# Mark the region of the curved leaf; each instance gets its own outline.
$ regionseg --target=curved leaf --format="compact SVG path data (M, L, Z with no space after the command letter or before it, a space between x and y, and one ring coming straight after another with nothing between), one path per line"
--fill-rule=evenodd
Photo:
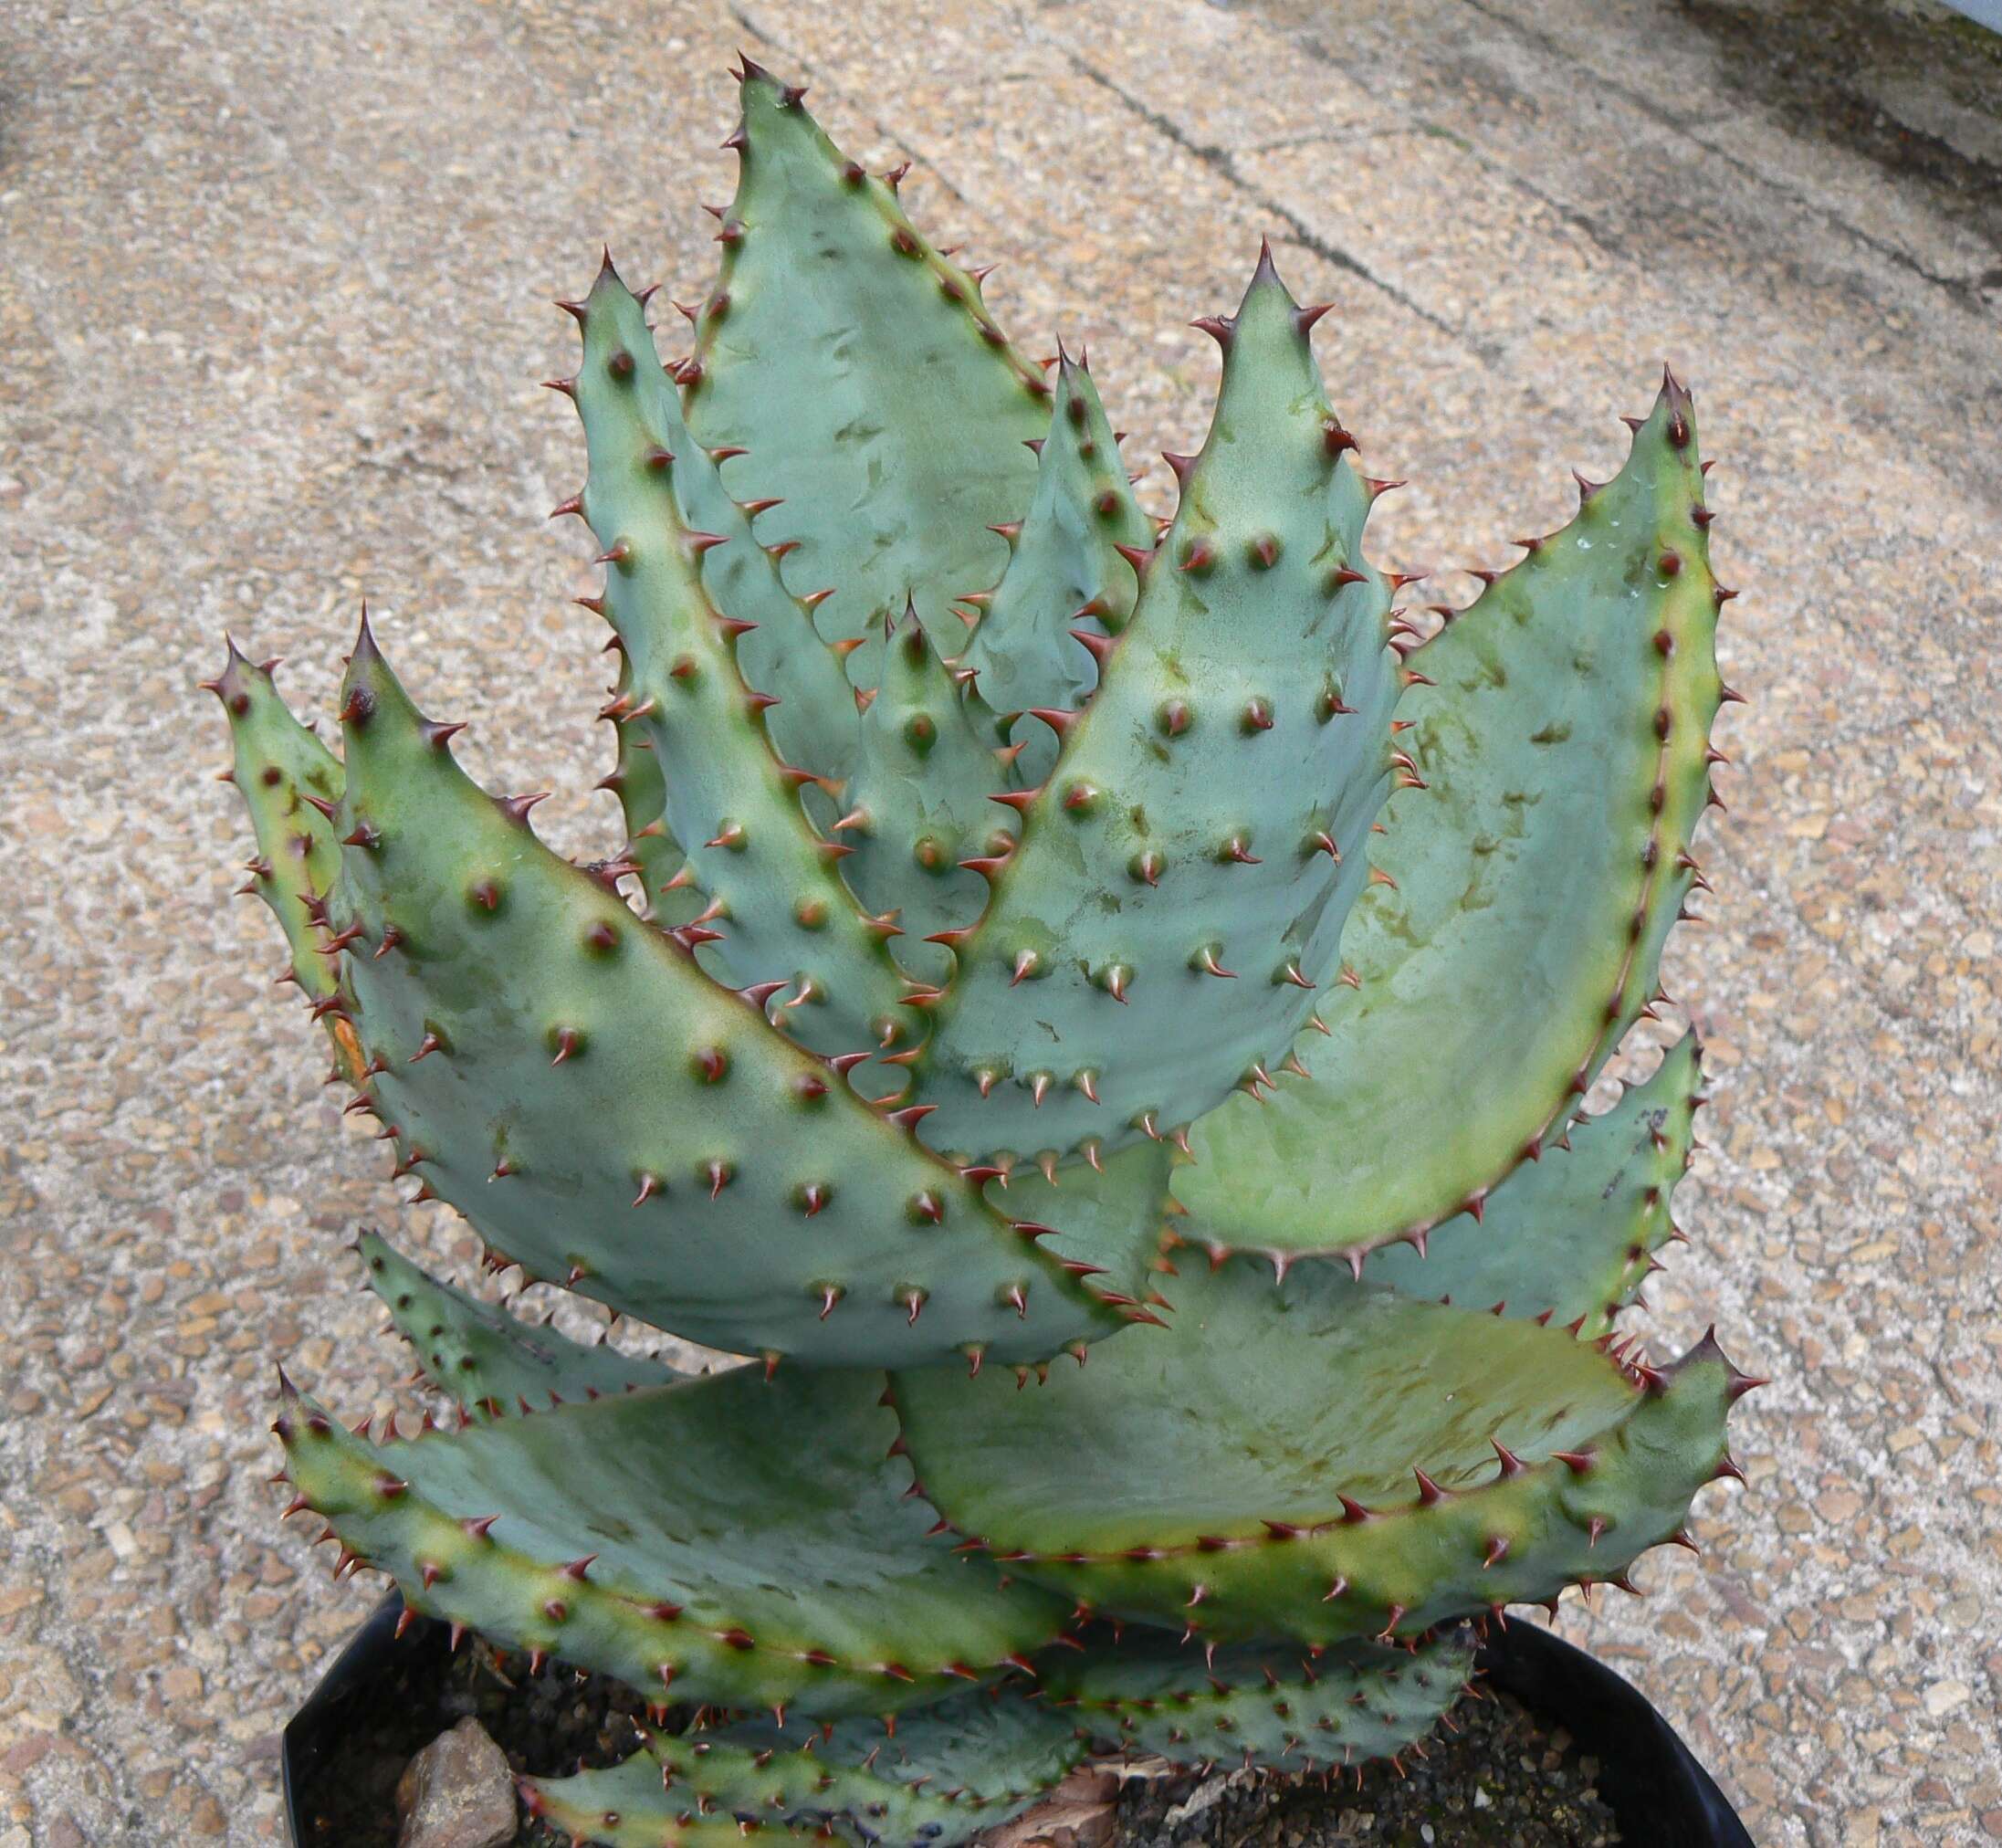
M1359 560L1369 489L1349 469L1310 349L1307 317L1294 302L1265 256L1235 317L1218 324L1226 356L1215 418L1176 516L1087 706L1048 720L1066 734L1052 779L1025 808L1021 846L990 871L994 898L979 924L959 940L957 978L932 1007L935 1031L913 1064L918 1097L939 1108L923 1132L934 1147L970 1152L1057 1150L1175 1132L1241 1086L1261 1084L1305 1021L1367 867L1360 847L1390 780L1388 721L1396 696L1396 657L1386 645L1384 579Z
M1355 986L1336 985L1321 1012L1333 1038L1305 1043L1312 1079L1284 1078L1263 1105L1233 1097L1192 1132L1195 1165L1177 1176L1177 1193L1198 1216L1229 1227L1241 1249L1357 1255L1476 1207L1529 1153L1557 1135L1624 1032L1655 993L1658 955L1694 877L1690 839L1709 796L1708 734L1722 695L1713 649L1719 594L1709 570L1692 404L1671 381L1615 480L1587 490L1577 517L1495 582L1410 659L1431 682L1409 695L1402 743L1426 785L1396 797L1376 859L1385 877L1356 908L1342 947Z
M898 1352L927 1361L991 1349L995 1359L1035 1360L1119 1325L1123 1316L1007 1215L988 1205L979 1187L850 1090L836 1069L773 1032L756 1003L714 983L679 944L635 919L613 892L541 846L518 808L487 797L452 761L443 729L423 720L364 632L346 681L347 786L338 825L353 833L333 911L345 952L342 1002L370 1063L368 1098L426 1192L450 1201L508 1259L708 1348L868 1363Z
M749 1707L784 1703L807 1715L888 1714L938 1698L1058 1633L1068 1606L1021 1580L1005 1585L988 1563L956 1556L928 1533L931 1513L908 1494L909 1468L891 1452L896 1426L879 1403L883 1376L869 1371L807 1370L766 1381L752 1369L383 1444L343 1430L309 1400L290 1398L277 1426L301 1505L322 1516L349 1553L394 1577L411 1608L474 1628L495 1642L611 1675L652 1698Z
M1365 1266L1365 1281L1428 1300L1449 1299L1467 1308L1503 1305L1504 1314L1577 1325L1587 1339L1604 1334L1657 1265L1654 1254L1676 1234L1670 1210L1673 1190L1688 1166L1701 1073L1700 1048L1693 1033L1670 1048L1651 1078L1629 1088L1612 1109L1572 1125L1567 1141L1546 1147L1538 1162L1519 1167L1489 1201L1482 1222L1458 1218L1433 1234L1428 1256L1405 1244L1373 1252Z
M586 1840L655 1848L708 1815L752 1828L776 1823L790 1830L832 1822L846 1839L902 1848L947 1848L1008 1820L1060 1780L1083 1755L1085 1747L1069 1719L1002 1689L985 1689L903 1715L891 1736L867 1721L842 1720L826 1727L758 1719L679 1736L658 1735L620 1766L566 1778L525 1780L524 1796L532 1813Z
M814 616L829 639L866 639L861 683L873 684L873 656L885 626L913 603L938 648L949 653L964 632L949 602L996 579L1005 551L991 527L1020 517L1033 493L1034 462L1022 443L1043 434L1048 390L1039 371L1016 354L980 299L978 279L926 242L901 208L893 181L872 178L834 147L791 91L747 61L741 92L739 187L718 234L725 252L718 284L700 310L695 358L683 371L687 421L708 446L744 449L726 464L726 478L742 499L777 497L781 503L760 519L760 538L791 546L782 570L802 595L833 590Z
M1181 1764L1228 1762L1299 1772L1395 1755L1430 1733L1472 1684L1474 1647L1465 1630L1454 1630L1407 1649L1361 1642L1311 1654L1303 1647L1252 1643L1217 1646L1179 1642L1165 1633L1135 1629L1081 1655L1053 1651L1042 1674L1045 1696L1103 1742L1124 1750L1154 1753Z
M609 1345L588 1347L571 1340L550 1326L534 1326L434 1278L372 1232L363 1232L358 1243L369 1286L388 1308L398 1330L410 1342L428 1377L466 1411L494 1418L542 1409L547 1404L606 1396L668 1383L679 1376L675 1369L660 1362L629 1357Z
M1329 1266L1298 1266L1276 1287L1245 1258L1183 1273L1171 1329L1139 1328L1097 1347L1085 1369L1053 1370L1040 1391L927 1371L897 1372L892 1386L913 1461L935 1506L998 1561L1105 1614L1177 1625L1221 1641L1410 1636L1493 1605L1554 1599L1566 1584L1620 1577L1640 1551L1677 1534L1695 1490L1720 1472L1725 1412L1739 1380L1707 1342L1669 1370L1639 1371L1564 1331L1361 1289Z

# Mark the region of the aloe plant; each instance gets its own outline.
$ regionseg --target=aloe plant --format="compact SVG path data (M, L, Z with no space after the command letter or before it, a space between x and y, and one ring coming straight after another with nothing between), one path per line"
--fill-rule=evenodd
M838 152L790 89L747 61L720 274L671 360L608 257L575 316L588 478L560 509L590 528L618 673L608 704L624 838L581 866L538 841L526 797L479 789L393 673L365 619L345 670L337 758L234 646L217 680L258 845L249 885L278 917L299 988L419 1198L448 1201L506 1265L748 1362L697 1379L522 1323L362 1238L365 1273L458 1420L351 1433L284 1382L285 1473L341 1556L393 1577L411 1612L624 1680L701 1727L659 1732L628 1765L527 1785L529 1804L591 1841L736 1840L739 1820L938 1843L1012 1814L1094 1747L1323 1769L1416 1747L1468 1683L1468 1620L1627 1575L1730 1464L1725 1413L1749 1384L1708 1339L1663 1365L1615 1327L1665 1247L1701 1090L1693 1037L1603 1115L1583 1101L1630 1025L1655 1007L1661 943L1700 877L1692 843L1710 793L1718 610L1692 397L1669 376L1619 472L1437 627L1405 607L1364 533L1380 494L1323 389L1303 308L1263 252L1237 311L1197 322L1222 349L1216 412L1165 521L1141 510L1084 355L1022 356L964 268L917 230L897 189Z

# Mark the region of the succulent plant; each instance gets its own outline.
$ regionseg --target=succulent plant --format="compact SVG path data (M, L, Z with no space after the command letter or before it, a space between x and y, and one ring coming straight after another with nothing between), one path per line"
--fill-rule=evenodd
M1708 1339L1663 1365L1615 1328L1664 1246L1701 1092L1693 1037L1598 1116L1584 1100L1633 1022L1653 1013L1661 943L1700 878L1692 841L1710 793L1718 609L1692 398L1668 376L1621 468L1463 609L1406 610L1363 531L1381 493L1324 393L1303 308L1263 252L1237 312L1197 322L1222 349L1218 405L1164 521L1142 511L1083 352L1032 362L1001 332L970 270L922 236L897 190L838 152L790 89L747 61L720 274L673 362L608 257L575 316L588 479L565 505L592 533L618 677L609 702L624 845L577 866L536 838L528 798L483 792L393 674L365 619L345 671L337 759L234 646L217 681L258 844L250 881L288 935L294 979L418 1195L454 1205L504 1266L749 1362L699 1378L521 1321L362 1238L365 1271L457 1422L351 1433L284 1383L285 1472L341 1555L393 1578L411 1612L617 1678L706 1725L656 1735L629 1764L527 1788L582 1840L736 1840L739 1818L912 1842L956 1840L1029 1802L1095 1744L1323 1769L1415 1746L1469 1681L1468 1620L1627 1575L1730 1464L1724 1423L1747 1381Z

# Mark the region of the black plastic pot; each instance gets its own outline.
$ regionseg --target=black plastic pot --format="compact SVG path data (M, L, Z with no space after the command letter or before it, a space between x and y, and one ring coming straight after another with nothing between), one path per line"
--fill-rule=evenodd
M1752 1839L1716 1784L1665 1720L1629 1682L1588 1654L1534 1623L1520 1621L1495 1633L1479 1657L1488 1685L1506 1691L1540 1717L1564 1726L1583 1751L1598 1759L1598 1791L1616 1813L1624 1842L1657 1848L1752 1848Z
M1585 1653L1535 1624L1519 1621L1499 1633L1481 1652L1480 1665L1491 1685L1507 1691L1542 1718L1564 1727L1599 1765L1598 1790L1617 1815L1624 1840L1639 1848L1754 1848L1751 1838L1717 1786L1672 1728L1630 1684ZM384 1694L392 1652L445 1647L445 1627L421 1618L401 1643L393 1639L402 1600L393 1593L353 1636L283 1733L281 1762L288 1827L295 1848L325 1848L324 1838L310 1832L304 1806L316 1767L330 1753L349 1717Z
M281 1777L289 1842L297 1848L331 1848L325 1834L311 1827L310 1794L320 1765L331 1756L348 1723L362 1710L382 1700L394 1684L390 1672L395 1651L446 1646L444 1627L421 1617L399 1641L394 1633L404 1607L400 1594L393 1591L349 1640L308 1699L288 1723L281 1737Z

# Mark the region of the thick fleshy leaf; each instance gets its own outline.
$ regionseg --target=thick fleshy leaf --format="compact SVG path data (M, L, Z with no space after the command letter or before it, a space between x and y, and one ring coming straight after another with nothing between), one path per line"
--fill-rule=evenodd
M1001 728L975 688L961 689L913 612L907 611L880 657L880 681L867 695L854 771L846 783L837 837L854 851L842 862L842 874L867 908L895 917L904 933L890 945L903 969L929 984L949 979L954 962L944 943L928 940L975 923L984 906L987 887L961 861L1012 845L1015 816L988 799L1003 775L997 752Z
M1547 1145L1537 1162L1521 1166L1489 1201L1482 1222L1463 1216L1437 1230L1426 1255L1406 1244L1378 1250L1366 1262L1364 1282L1429 1300L1448 1299L1470 1309L1501 1304L1504 1314L1574 1323L1588 1339L1607 1332L1618 1310L1632 1302L1657 1261L1655 1255L1675 1234L1670 1202L1689 1161L1701 1076L1700 1048L1693 1033L1670 1048L1656 1071L1605 1113L1573 1124L1567 1142Z
M582 359L571 386L585 426L591 466L581 504L609 566L602 604L624 654L620 695L604 709L626 735L622 750L651 750L662 776L663 822L686 856L687 874L709 901L697 918L703 964L737 988L781 981L776 1014L787 1034L823 1055L875 1049L906 1030L911 1017L898 1005L907 988L886 946L891 929L862 912L835 867L842 849L818 834L800 801L807 769L782 761L768 731L768 691L747 683L738 663L740 617L711 603L700 561L710 537L687 526L672 479L691 443L668 419L672 399L638 305L609 268L602 273L584 309ZM847 701L845 677L802 610L781 598L790 619L781 649L801 709Z
M1092 646L1073 631L1098 638L1117 634L1130 617L1138 590L1135 569L1120 547L1145 551L1154 544L1154 528L1135 497L1116 442L1085 362L1063 353L1059 362L1048 434L1040 445L1034 499L1017 527L1010 527L1008 567L991 592L961 601L978 619L959 660L978 673L980 691L996 711L1025 714L1033 709L1076 709L1097 686L1098 671ZM1056 756L1056 740L1045 724L1022 717L1011 727L1011 739L1021 747L1012 786L1027 788L1046 779Z
M619 802L628 837L615 877L636 878L645 899L645 916L666 930L683 929L706 909L709 901L687 869L687 859L664 818L666 783L656 753L631 723L617 724L617 757L613 771L602 779L599 787L611 791ZM631 683L623 663L614 696L629 696Z
M330 998L337 983L313 920L338 872L340 849L330 820L312 802L338 803L342 784L342 766L314 734L296 719L272 684L274 663L255 664L228 639L226 667L215 679L203 683L223 704L232 735L233 755L230 775L251 817L257 845L245 891L256 893L277 918L290 950L292 976L309 1001Z
M487 796L455 765L441 732L418 715L365 631L351 658L346 690L347 784L339 826L353 833L333 911L346 950L343 1002L371 1066L368 1097L427 1191L452 1202L506 1258L707 1347L867 1364L901 1351L928 1362L991 1347L994 1359L1034 1360L1118 1326L1122 1316L959 1173L843 1084L839 1071L771 1031L756 1003L714 983L679 944L635 919L614 893L540 845L518 808Z
M1720 1472L1725 1412L1739 1379L1707 1341L1668 1370L1640 1371L1563 1330L1357 1288L1334 1266L1297 1265L1281 1284L1240 1257L1214 1271L1184 1265L1171 1329L1140 1328L1098 1347L1085 1369L1053 1370L1040 1391L936 1371L898 1372L892 1385L914 1464L940 1512L999 1561L1106 1614L1178 1625L1221 1641L1409 1636L1493 1605L1554 1599L1567 1584L1620 1577L1640 1552L1678 1533L1695 1491Z
M957 978L932 1007L935 1031L915 1063L918 1097L939 1107L923 1131L934 1147L987 1155L1175 1132L1284 1056L1334 957L1344 915L1368 874L1361 844L1388 787L1398 660L1386 643L1386 583L1359 555L1370 492L1342 455L1347 441L1323 394L1304 316L1264 256L1235 317L1217 324L1225 359L1217 411L1202 451L1187 472L1180 506L1088 705L1046 720L1066 737L1054 772L1024 811L1021 846L990 871L994 897L980 925L959 943Z
M928 1531L934 1517L908 1490L910 1468L893 1454L896 1422L879 1404L884 1380L874 1371L803 1370L767 1380L750 1367L699 1380L381 1444L342 1429L309 1400L289 1399L277 1424L297 1493L354 1556L393 1577L411 1608L471 1627L496 1642L612 1675L650 1697L733 1706L794 1706L802 1715L885 1714L944 1697L958 1679L989 1673L1058 1633L1069 1607L1021 1580L1004 1586L990 1562L956 1556Z
M781 574L782 551L756 530L769 506L733 499L722 482L722 461L699 443L684 420L678 391L661 363L643 300L623 285L608 258L585 301L568 304L584 330L584 364L567 384L588 430L600 424L609 473L603 485L611 520L626 492L657 493L665 481L682 530L701 535L700 572L708 601L738 625L735 659L746 681L779 701L765 712L765 731L786 761L831 778L844 775L854 740L854 716L839 656L819 641L810 606L787 589ZM646 445L638 485L621 460L626 432L637 426ZM603 369L620 351L634 360L632 371ZM579 503L599 531L588 486Z
M872 178L834 147L791 91L747 61L741 90L740 180L718 236L725 251L718 282L700 310L695 359L683 372L687 421L706 445L745 451L725 463L725 479L742 499L781 499L759 522L761 540L791 546L782 563L788 584L803 595L833 590L814 616L829 639L866 638L860 684L871 685L882 633L912 602L940 651L952 653L965 633L949 603L995 582L1007 552L991 527L1021 518L1034 491L1035 465L1023 442L1044 434L1048 390L1039 370L1014 352L981 300L978 279L928 243L903 211L893 181Z
M832 1823L845 1839L896 1848L948 1848L1018 1813L1055 1783L1084 1755L1085 1746L1070 1719L1010 1691L991 1687L905 1714L888 1738L879 1724L850 1718L823 1727L809 1721L757 1719L678 1736L659 1735L618 1766L566 1778L526 1780L523 1794L532 1813L574 1835L617 1848L655 1848L706 1816L755 1828L775 1824L792 1830Z
M542 1410L553 1402L582 1401L666 1384L678 1377L676 1370L656 1361L633 1358L608 1345L586 1346L571 1340L550 1326L535 1326L431 1276L372 1232L364 1232L358 1242L368 1284L385 1306L433 1383L471 1415L500 1417Z
M1051 1652L1041 1670L1045 1698L1107 1745L1185 1764L1232 1763L1298 1772L1395 1755L1429 1735L1471 1684L1474 1647L1464 1629L1454 1629L1411 1648L1356 1642L1313 1653L1300 1645L1247 1643L1212 1646L1151 1630L1134 1628L1116 1640L1087 1639L1087 1653Z
M1612 482L1587 488L1575 520L1544 540L1410 659L1431 684L1412 687L1400 740L1423 783L1395 797L1374 859L1385 877L1356 908L1341 948L1354 985L1334 984L1320 1010L1333 1038L1303 1042L1312 1078L1284 1077L1263 1105L1234 1097L1192 1132L1195 1165L1177 1176L1177 1193L1198 1216L1230 1227L1246 1249L1354 1254L1422 1232L1482 1201L1529 1154L1557 1135L1627 1028L1654 994L1661 946L1695 878L1691 837L1709 797L1709 730L1722 696L1713 648L1719 593L1709 569L1693 405L1672 380Z

